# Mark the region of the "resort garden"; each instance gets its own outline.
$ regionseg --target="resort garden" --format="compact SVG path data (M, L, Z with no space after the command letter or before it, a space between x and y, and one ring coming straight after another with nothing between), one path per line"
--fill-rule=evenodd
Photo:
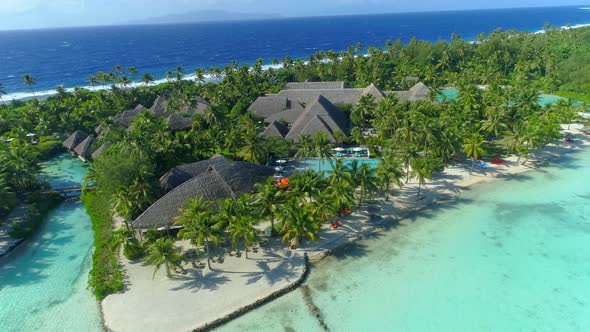
M109 73L99 73L90 77L91 90L79 89L69 92L62 88L47 100L13 101L0 106L0 133L4 141L0 145L0 213L8 213L16 203L16 193L30 191L39 160L56 152L55 145L75 130L93 131L99 123L103 126L101 136L93 146L112 143L100 157L91 162L92 170L88 180L96 185L82 196L96 233L90 285L98 299L123 288L123 278L115 256L120 252L131 259L142 258L157 269L163 267L170 272L184 259L175 245L175 239L189 240L205 256L211 251L210 247L226 242L244 249L264 239L264 229L282 239L285 246L315 240L320 234L321 225L344 211L357 209L374 196L388 198L395 189L411 181L419 184L418 196L434 172L442 171L448 163L467 162L473 168L478 160L516 154L525 162L533 150L561 138L559 123L571 123L584 106L574 106L567 100L543 107L538 102L539 91L561 94L587 101L588 76L580 73L586 70L590 29L549 29L543 34L530 34L511 31L498 31L478 37L478 43L470 43L454 35L450 42L431 43L415 40L404 46L401 42L388 42L382 47L370 46L366 51L357 45L341 52L329 51L311 55L307 62L286 57L280 61L284 68L263 70L262 59L250 66L233 63L221 68L195 69L194 80L183 80L188 73L181 65L167 75L168 83L153 85L153 75L119 67ZM333 170L326 173L303 170L290 175L288 190L277 188L271 180L258 184L254 193L213 203L194 197L180 212L175 226L183 226L179 232L149 230L140 237L130 223L164 194L157 179L176 166L210 158L217 153L230 159L262 164L281 158L319 158L320 162L333 163ZM288 81L343 81L356 88L373 84L385 90L405 90L415 82L412 76L432 87L431 100L401 102L392 94L379 101L367 95L356 104L341 107L353 124L350 136L334 134L338 142L332 142L322 133L313 136L300 136L296 142L261 135L264 123L247 109L261 95L278 92ZM193 115L191 129L172 132L162 118L145 111L135 118L127 130L117 125L114 117L141 104L149 106L165 91L169 96L167 107L174 111L192 106L197 95L208 101L209 107L204 113ZM353 162L348 166L333 157L333 147L365 145L380 162L376 169ZM449 85L459 90L457 99L439 101L441 90ZM122 228L113 231L111 218L114 212L124 220ZM23 81L34 91L35 79L27 74ZM32 145L28 133L41 137L37 145ZM570 69L578 64L581 70L573 73ZM131 88L131 80L144 83ZM206 74L218 82L206 81ZM371 128L373 135L363 134Z

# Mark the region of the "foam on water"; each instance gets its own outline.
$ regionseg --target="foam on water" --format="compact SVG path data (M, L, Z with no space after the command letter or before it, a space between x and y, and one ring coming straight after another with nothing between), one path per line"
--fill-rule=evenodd
M331 331L590 331L590 198L590 151L586 151L572 159L564 159L555 166L518 176L513 179L481 186L463 195L460 200L420 214L411 220L370 240L361 242L320 263L312 269L306 284L310 287L314 304L321 309L321 317ZM289 294L222 327L220 331L275 331L279 330L320 331L319 322L307 311L300 289Z

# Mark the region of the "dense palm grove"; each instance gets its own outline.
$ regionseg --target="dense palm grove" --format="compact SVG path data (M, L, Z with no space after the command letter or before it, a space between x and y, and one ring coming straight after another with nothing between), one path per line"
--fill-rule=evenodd
M313 54L306 62L285 57L272 63L282 63L282 68L263 70L261 59L251 67L232 63L222 68L198 69L190 73L180 66L167 74L168 83L154 86L151 73L139 74L136 68L117 68L109 73L99 73L89 78L92 90L78 89L70 93L60 87L57 94L45 101L14 101L0 108L0 135L13 141L0 145L0 213L9 211L16 201L14 193L27 191L36 186L35 174L39 160L52 155L64 134L80 129L90 133L101 122L104 126L103 136L97 146L107 141L114 143L95 161L89 180L95 181L97 190L86 195L85 201L93 219L108 223L108 227L95 224L96 247L91 284L99 298L122 287L122 278L113 254L122 243L126 256L135 258L144 254L147 261L158 267L164 265L169 270L181 259L171 239L156 232L149 232L141 244L128 228L111 235L110 215L96 211L113 209L126 220L133 220L162 194L157 179L173 166L209 158L217 152L237 160L265 163L272 157L318 157L322 160L330 158L332 146L325 136L302 137L297 145L261 135L262 122L247 111L249 105L261 94L277 92L288 81L344 81L355 87L365 87L372 83L385 90L403 90L415 82L407 77L417 77L434 89L431 101L401 103L392 95L378 102L370 97L363 97L357 106L344 107L354 125L351 137L338 136L338 144L366 144L382 161L376 170L356 164L348 167L337 161L331 174L317 174L310 170L293 175L289 192L280 191L271 183L260 184L257 194L244 196L238 200L209 203L197 199L189 203L177 222L184 226L178 237L192 241L199 248L218 243L225 238L246 248L257 239L256 223L271 221L273 234L279 234L286 240L316 239L322 223L343 209L359 205L368 197L379 192L386 193L414 178L421 186L454 159L472 158L473 162L483 156L498 156L515 153L525 161L532 150L561 137L559 125L576 119L576 109L567 100L546 108L538 105L538 91L553 92L581 100L588 100L590 29L555 29L547 27L545 34L531 34L498 30L488 35L482 34L474 44L452 35L451 41L433 43L415 40L404 46L399 40L363 50L359 44L341 52L330 51ZM178 110L192 104L195 96L204 97L211 105L204 115L196 115L191 131L170 132L162 119L145 112L135 119L130 130L126 131L114 123L112 117L139 104L150 106L161 92L170 93L169 106ZM457 100L437 100L440 88L453 86L460 91ZM26 74L22 82L34 91L35 80ZM28 133L35 133L40 143L32 147ZM144 84L130 89L131 80L141 80ZM362 135L367 128L373 128L375 135ZM192 73L196 80L182 80ZM204 82L208 74L215 82ZM366 51L369 56L358 56Z

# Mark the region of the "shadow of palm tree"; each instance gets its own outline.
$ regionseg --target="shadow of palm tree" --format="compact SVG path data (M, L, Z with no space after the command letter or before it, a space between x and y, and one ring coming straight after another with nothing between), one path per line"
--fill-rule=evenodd
M171 288L171 290L176 291L188 289L197 292L201 290L217 290L219 286L231 280L227 276L223 276L221 272L213 272L205 273L201 270L190 269L186 275L178 275L173 278L183 282L178 286Z

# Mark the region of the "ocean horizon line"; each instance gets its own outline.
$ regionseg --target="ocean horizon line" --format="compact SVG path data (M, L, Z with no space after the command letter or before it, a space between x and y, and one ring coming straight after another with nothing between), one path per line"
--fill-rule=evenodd
M95 92L96 91L110 90L113 84L108 86L100 85L93 86L87 85L66 86L67 83L62 83L55 88L46 90L42 90L33 92L29 91L20 91L8 93L2 96L3 101L0 101L0 104L6 104L15 101L19 101L33 99L45 99L57 94L57 87L63 87L66 92L73 92L77 89L84 89ZM146 84L140 81L133 81L129 84L125 86L118 84L114 84L116 87L123 89L136 88L146 86L154 86L170 82L170 80L165 77L157 76L155 80L152 83ZM578 29L590 26L590 22L567 26L560 26L559 29ZM263 70L274 69L279 69L284 68L282 64L274 65L270 63L265 63L263 66ZM217 78L210 74L205 74L203 82L204 83L214 82L222 78ZM193 74L183 76L182 80L187 81L191 80L196 82L196 74ZM545 29L540 29L533 32L529 32L534 34L545 33ZM477 41L474 39L466 39L466 41L472 43ZM368 56L367 52L359 54L359 56ZM250 66L252 65L246 62L242 64ZM298 58L293 60L302 59L303 61L303 58ZM447 39L444 41L448 41L451 39Z
M266 18L238 19L234 19L210 21L178 22L152 23L139 23L121 22L109 24L82 25L46 27L26 28L10 28L6 29L0 28L0 33L11 32L29 32L59 30L86 29L101 28L115 28L140 26L166 26L189 25L210 25L237 22L253 22L276 21L306 19L337 18L352 17L381 16L417 14L455 13L510 10L529 9L569 8L577 8L581 10L590 10L590 3L587 8L583 5L549 6L506 7L495 7L476 9L472 8L462 9L434 10L421 10L397 12L372 13L350 14L335 14L300 16L282 16Z

